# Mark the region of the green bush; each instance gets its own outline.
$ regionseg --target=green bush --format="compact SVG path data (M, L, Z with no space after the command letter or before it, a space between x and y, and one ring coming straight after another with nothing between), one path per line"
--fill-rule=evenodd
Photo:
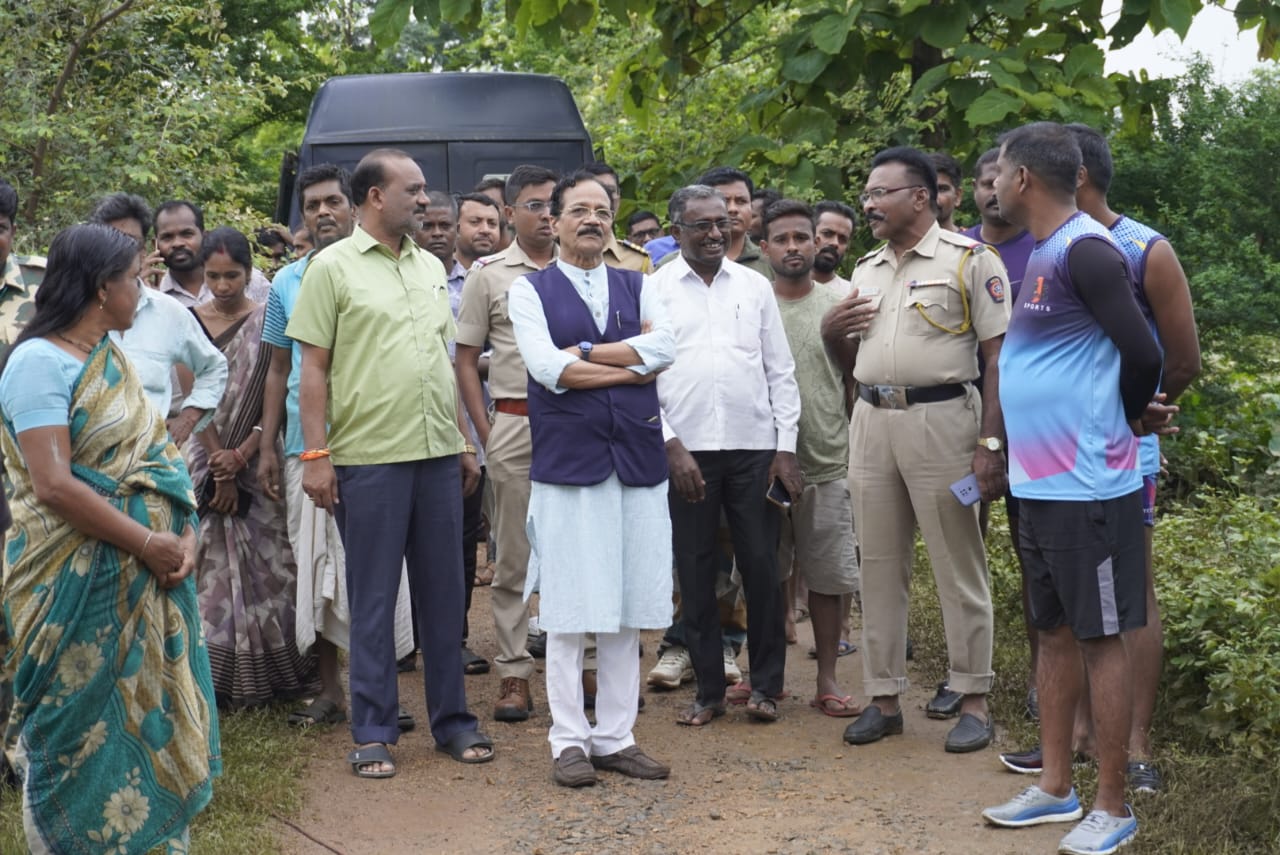
M1274 500L1219 491L1207 491L1161 519L1155 530L1156 582L1164 622L1166 662L1161 710L1185 745L1226 746L1262 758L1271 755L1280 736L1280 572L1280 520Z

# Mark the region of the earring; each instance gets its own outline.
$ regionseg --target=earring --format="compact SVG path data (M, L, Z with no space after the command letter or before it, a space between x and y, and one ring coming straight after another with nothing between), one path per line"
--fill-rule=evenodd
M105 310L105 300L104 300L100 302L99 307L100 310Z

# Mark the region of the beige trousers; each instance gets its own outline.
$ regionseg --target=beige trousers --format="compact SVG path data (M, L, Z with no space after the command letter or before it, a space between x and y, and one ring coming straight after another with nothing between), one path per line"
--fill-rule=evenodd
M980 395L971 387L965 397L936 403L916 404L904 410L876 408L859 398L850 425L850 488L861 551L864 690L870 696L895 696L907 689L906 664L907 621L915 528L919 525L936 581L950 660L950 689L967 694L986 694L993 684L992 659L993 616L984 547L978 522L978 506L962 507L948 487L970 473L980 425Z
M532 449L528 418L495 412L486 451L486 468L494 493L494 515L493 522L497 553L494 578L491 587L491 600L499 651L494 660L499 678L515 677L528 680L534 675L534 661L527 651L529 609L523 597L530 549L525 528L531 490L529 477Z

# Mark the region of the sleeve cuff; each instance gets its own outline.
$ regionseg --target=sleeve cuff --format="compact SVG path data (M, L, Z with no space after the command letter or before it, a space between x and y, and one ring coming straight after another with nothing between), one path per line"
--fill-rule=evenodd
M786 452L794 454L796 450L798 434L798 429L790 429L786 430L778 429L777 434L776 452Z

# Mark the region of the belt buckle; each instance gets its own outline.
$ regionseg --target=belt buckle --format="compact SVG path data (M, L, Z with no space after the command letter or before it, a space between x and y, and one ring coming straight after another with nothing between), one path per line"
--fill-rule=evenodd
M908 406L906 398L906 387L889 385L877 385L873 387L878 407L899 410L906 410Z

